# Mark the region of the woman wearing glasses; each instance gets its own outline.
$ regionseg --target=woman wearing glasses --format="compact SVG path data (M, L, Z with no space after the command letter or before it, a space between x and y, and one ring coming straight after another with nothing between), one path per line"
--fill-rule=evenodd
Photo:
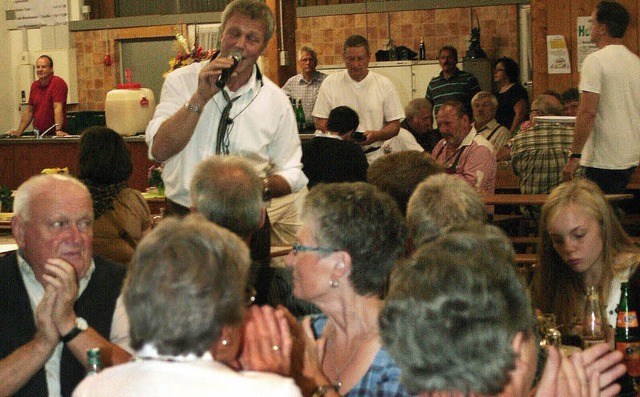
M494 93L498 101L498 107L495 118L498 123L509 129L512 135L519 125L526 120L528 109L528 95L525 89L519 82L519 65L511 58L504 57L497 60L494 69L494 81L496 89Z
M400 371L395 363L382 347L378 327L378 316L382 303L381 297L390 271L396 260L404 255L406 243L406 229L400 212L391 197L369 184L358 182L315 186L309 193L304 202L302 224L292 251L287 258L287 265L293 269L294 296L315 303L325 314L304 318L303 325L306 335L305 356L303 374L314 382L316 395L337 396L373 395L400 396L408 395L399 382Z

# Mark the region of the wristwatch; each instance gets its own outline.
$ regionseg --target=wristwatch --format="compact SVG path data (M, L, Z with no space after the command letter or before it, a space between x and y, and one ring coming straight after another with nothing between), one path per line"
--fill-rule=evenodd
M263 196L263 200L265 203L269 203L272 197L271 188L270 190L269 184L269 180L268 178L264 178L262 182L263 182L263 192L262 190Z
M84 318L80 317L76 317L75 324L74 328L65 335L61 337L61 341L66 344L72 340L82 332L88 330L88 323Z
M201 112L201 108L188 102L185 103L185 108L189 111L193 113L200 114Z
M570 158L581 159L581 153L570 153Z

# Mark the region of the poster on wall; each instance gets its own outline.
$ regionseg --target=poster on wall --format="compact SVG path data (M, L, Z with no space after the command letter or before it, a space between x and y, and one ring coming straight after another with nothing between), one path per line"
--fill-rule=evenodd
M587 55L597 50L597 46L591 42L591 22L590 17L577 17L577 61L578 71L581 71L581 67L583 62Z
M6 14L7 24L9 29L16 29L24 27L37 27L42 26L65 25L68 23L68 9L67 0L9 0L6 4Z
M548 74L561 74L570 73L571 71L569 55L564 36L560 35L547 35L547 48L548 70Z

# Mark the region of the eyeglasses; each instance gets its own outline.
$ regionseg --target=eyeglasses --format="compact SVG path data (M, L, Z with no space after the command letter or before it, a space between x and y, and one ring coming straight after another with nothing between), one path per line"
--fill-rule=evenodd
M504 71L507 69L501 68L497 68L493 69L497 72L500 71Z
M298 243L293 243L292 246L292 251L294 255L296 255L300 252L321 252L330 253L339 251L339 250L331 248L325 247L313 247L302 245Z

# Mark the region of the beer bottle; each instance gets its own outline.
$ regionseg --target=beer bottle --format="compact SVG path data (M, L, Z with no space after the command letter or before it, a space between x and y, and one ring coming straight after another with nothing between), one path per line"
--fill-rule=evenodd
M100 372L102 368L101 357L101 353L100 348L96 347L87 350L87 356L88 364L86 376L94 375Z
M426 58L426 50L424 41L424 37L422 37L420 42L419 51L419 59L421 60L425 60Z
M620 396L634 396L640 388L640 328L637 313L637 303L636 299L631 299L629 292L628 282L622 282L620 299L618 307L615 336L615 343L616 349L622 352L624 356L623 360L627 368L627 372L619 381L622 387Z
M295 115L299 132L301 133L305 130L306 126L306 118L302 104L302 100L298 99L297 105L295 108Z
M588 291L584 311L583 319L582 323L583 327L583 336L582 334L583 349L587 349L592 346L599 343L605 343L606 339L601 308L598 291L595 286L591 286Z

